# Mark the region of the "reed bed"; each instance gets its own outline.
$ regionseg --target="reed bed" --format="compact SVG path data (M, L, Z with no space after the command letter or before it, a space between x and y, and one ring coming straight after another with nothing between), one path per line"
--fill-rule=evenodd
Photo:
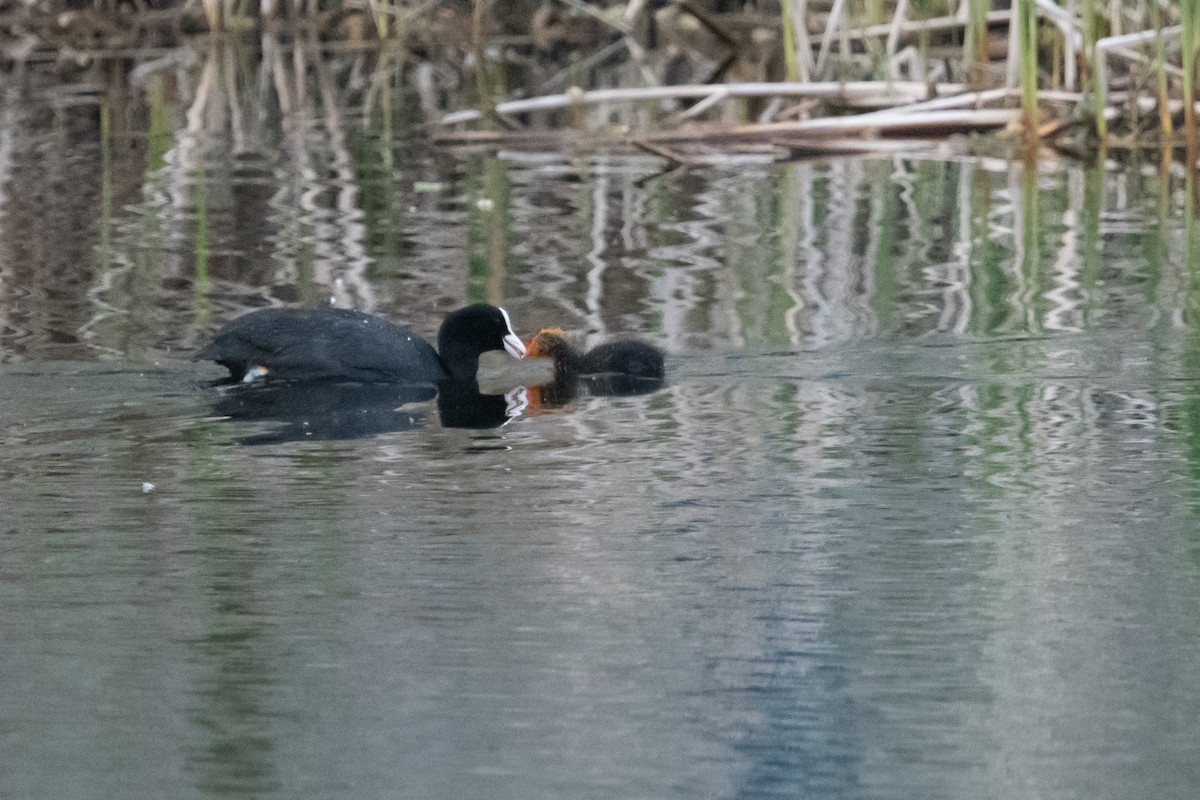
M377 49L389 59L417 57L450 67L462 78L450 108L429 108L434 137L447 145L516 146L525 142L633 146L682 162L731 150L791 159L798 151L891 146L888 139L986 133L1000 136L1031 158L1045 147L1085 157L1152 148L1195 164L1200 151L1196 106L1200 45L1200 0L1010 0L675 0L666 4L588 0L339 0L195 0L162 6L111 1L81 10L60 0L39 0L0 11L0 60L10 69L31 63L79 65L117 54L143 72L198 36L263 35L317 39L329 48Z

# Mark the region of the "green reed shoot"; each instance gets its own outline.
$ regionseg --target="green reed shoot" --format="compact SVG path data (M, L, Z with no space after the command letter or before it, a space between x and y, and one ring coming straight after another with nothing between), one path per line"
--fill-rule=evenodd
M978 85L986 78L984 72L988 59L988 38L987 15L991 7L991 0L967 0L967 22L965 34L965 49L964 70L970 83Z
M1093 97L1093 106L1092 110L1096 134L1101 148L1105 147L1107 140L1107 123L1104 112L1104 92L1097 82L1097 59L1101 56L1096 46L1101 37L1100 22L1103 17L1103 0L1085 0L1080 10L1082 25L1083 48L1088 68L1082 79L1082 89Z
M1165 149L1172 135L1173 127L1169 104L1168 82L1165 68L1166 62L1165 46L1162 34L1163 25L1161 8L1157 2L1151 2L1151 27L1158 32L1155 41L1155 57L1156 85L1158 96L1158 106L1161 138Z
M788 81L796 83L799 79L799 74L797 57L796 29L793 23L792 6L795 0L789 0L781 4L781 10L783 37L783 44L786 75Z
M486 119L494 123L495 107L494 88L487 58L486 46L484 33L488 4L485 0L474 0L472 14L471 42L475 60L475 86L478 96L478 104Z
M1181 0L1180 4L1182 31L1181 43L1183 72L1184 121L1189 167L1194 168L1198 148L1195 106L1196 98L1197 62L1200 49L1200 0Z
M1037 10L1035 0L1017 0L1016 7L1019 43L1019 82L1024 126L1027 138L1032 142L1037 137L1038 121L1038 87Z

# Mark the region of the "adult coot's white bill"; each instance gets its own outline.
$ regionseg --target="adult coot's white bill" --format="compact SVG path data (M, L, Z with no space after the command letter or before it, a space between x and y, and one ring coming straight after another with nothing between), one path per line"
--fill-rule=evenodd
M196 354L192 360L212 360L230 369L230 380L248 382L258 377L292 381L340 379L369 382L433 383L474 381L481 352L503 349L520 359L526 351L505 310L488 304L477 304L458 310L446 317L438 333L438 350L408 329L362 312L334 308L304 309L262 309L234 319L217 332L212 342Z

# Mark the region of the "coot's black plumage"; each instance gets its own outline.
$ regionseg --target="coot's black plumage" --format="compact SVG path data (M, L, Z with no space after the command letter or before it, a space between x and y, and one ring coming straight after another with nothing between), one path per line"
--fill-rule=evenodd
M369 314L343 309L262 309L234 319L217 332L212 342L195 355L193 360L211 360L229 368L231 381L249 381L260 376L289 381L340 380L431 384L474 381L481 352L504 349L517 358L524 356L524 345L514 333L507 313L494 305L476 304L451 313L443 322L438 335L438 350L408 329Z

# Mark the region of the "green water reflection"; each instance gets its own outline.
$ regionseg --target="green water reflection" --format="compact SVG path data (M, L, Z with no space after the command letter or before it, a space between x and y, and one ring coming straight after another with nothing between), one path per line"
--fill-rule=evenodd
M1200 731L1200 333L1197 230L1183 174L1046 161L1031 167L951 152L779 164L750 159L667 172L656 159L634 154L438 150L422 131L452 95L421 62L268 41L261 52L206 47L136 84L120 69L85 97L33 76L6 86L0 117L0 441L0 684L0 775L16 797L216 797L1191 797L1200 781L1193 750ZM481 299L506 304L522 335L555 324L595 341L634 333L668 350L668 387L649 396L584 398L483 432L442 428L431 404L415 428L352 441L237 444L262 426L213 418L215 372L183 358L220 322L265 303L343 305L387 314L430 336L447 309Z

